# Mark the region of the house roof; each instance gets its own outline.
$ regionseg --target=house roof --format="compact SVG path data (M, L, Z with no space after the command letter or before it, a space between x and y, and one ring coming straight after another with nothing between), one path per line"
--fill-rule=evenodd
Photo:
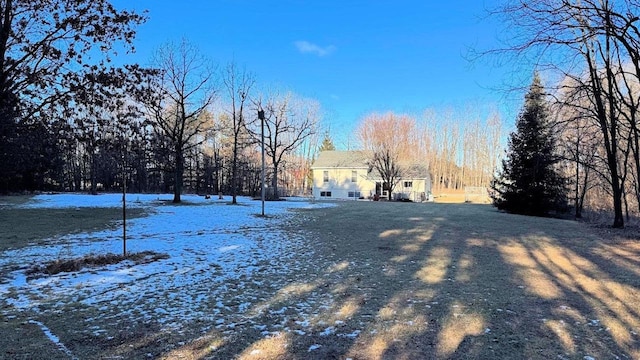
M311 168L363 168L370 169L369 162L372 157L372 152L368 151L321 151ZM428 167L424 164L414 162L401 164L403 171L402 178L409 179L418 179L429 178L430 176ZM376 177L373 173L372 176Z
M321 151L311 168L369 168L367 161L371 157L371 153L367 151Z
M402 178L407 179L419 179L430 178L430 175L428 167L426 165L418 163L412 163L410 164L405 164L403 167Z

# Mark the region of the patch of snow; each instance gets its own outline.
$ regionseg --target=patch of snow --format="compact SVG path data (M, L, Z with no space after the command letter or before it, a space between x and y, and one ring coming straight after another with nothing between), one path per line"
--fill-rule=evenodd
M49 328L41 322L34 320L29 320L29 323L33 324L38 325L48 339L58 347L62 351L68 356L73 359L78 359L60 340L55 334L53 334Z
M319 344L315 344L311 345L308 349L308 352L310 352L318 349L322 346Z
M283 314L288 308L285 306L278 310L272 311L270 312L273 314Z
M34 196L27 202L17 207L22 208L76 208L99 207L122 207L122 194L110 194L90 195L79 193L65 193L63 194L43 194ZM126 199L127 207L144 207L153 202L168 201L172 201L172 195L166 194L127 194ZM201 202L202 197L193 196L189 196L189 201Z
M331 327L328 327L319 334L321 336L327 336L335 332L336 330L334 326L329 326Z
M238 311L239 313L243 313L247 311L251 306L252 304L249 302L245 302L238 305Z
M352 338L352 339L358 337L358 336L361 332L361 330L355 330L351 333L345 334L338 334L338 336Z
M218 249L218 251L223 253L226 252L236 250L241 247L238 245L231 245L229 246L225 246Z
M121 229L116 228L94 232L71 234L48 242L44 245L34 245L3 252L0 262L0 314L7 316L26 310L37 314L41 311L54 313L64 311L66 304L76 303L98 310L99 314L92 320L107 320L113 322L126 318L131 321L155 321L169 328L179 328L203 319L220 325L233 322L224 320L241 313L260 314L260 309L274 311L264 305L264 298L255 291L252 296L244 290L247 284L261 284L264 276L296 271L289 262L299 247L309 256L302 231L286 232L278 226L292 220L294 215L289 209L330 207L335 204L295 201L269 202L266 207L267 218L254 216L260 212L260 202L245 198L239 198L240 206L228 206L225 200L206 200L201 196L183 195L184 204L176 205L170 203L171 195L127 194L127 206L149 209L149 216L127 221L127 247L130 252L151 251L169 254L168 259L137 265L127 262L26 280L24 263L41 264L55 259L80 257L92 254L120 253L122 248ZM93 196L77 194L37 195L22 207L55 208L121 207L122 194L109 194ZM282 307L275 313L280 316L288 308ZM302 326L309 327L308 319L302 319ZM231 298L238 299L233 305L229 302Z

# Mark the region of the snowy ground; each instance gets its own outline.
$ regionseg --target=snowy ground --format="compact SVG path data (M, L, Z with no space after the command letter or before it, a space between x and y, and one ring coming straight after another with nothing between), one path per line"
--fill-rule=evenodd
M228 206L229 199L206 199L195 196L183 196L186 205L174 205L163 200L170 199L170 195L127 195L128 206L149 208L152 215L127 221L127 250L133 252L149 250L170 255L168 259L135 266L126 262L101 268L88 268L76 273L66 273L27 280L25 273L28 266L62 258L74 258L91 254L118 253L122 251L121 229L70 235L50 240L47 246L31 246L5 252L0 259L0 296L3 300L2 315L11 318L16 311L36 315L64 313L72 303L93 310L86 313L97 315L85 319L84 327L90 329L94 336L114 337L109 328L123 319L130 323L153 322L159 324L166 331L183 331L187 323L201 322L203 334L213 326L232 331L240 314L244 319L260 315L262 306L269 297L259 290L283 284L262 284L261 279L273 272L282 274L293 270L289 268L292 254L312 256L304 247L304 233L281 230L283 224L293 220L291 208L317 208L331 205L301 201L267 202L266 207L267 218L259 217L261 203L242 197L240 206ZM114 194L94 196L65 194L36 196L32 201L21 206L46 208L75 207L80 211L86 207L121 207L121 195ZM254 325L268 336L270 329L261 324ZM45 325L35 321L47 335L52 333ZM295 272L305 271L297 261ZM58 338L52 334L49 338L58 343Z
M601 234L580 223L500 213L482 205L418 204L390 202L345 202L330 208L331 204L293 201L267 203L267 218L258 217L260 202L242 198L240 206L227 206L228 201L185 196L185 205L171 205L169 195L129 195L127 203L148 210L149 216L130 221L128 250L166 252L170 258L147 264L126 263L27 280L25 272L29 266L55 259L121 251L120 229L68 235L0 253L0 335L0 357L38 359L255 359L342 359L423 358L640 359L640 314L634 306L640 296L640 246L635 239L612 237L609 228ZM92 206L120 206L120 196L42 195L20 207L71 207L81 212ZM0 208L16 206L6 202Z

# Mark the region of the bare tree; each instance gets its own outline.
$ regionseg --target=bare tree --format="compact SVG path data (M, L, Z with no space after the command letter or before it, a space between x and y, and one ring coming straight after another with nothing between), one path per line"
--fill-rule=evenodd
M270 93L264 105L258 100L257 106L264 107L265 117L265 151L271 163L273 172L271 180L271 186L273 193L269 195L274 199L279 199L278 182L279 171L287 154L291 154L308 138L316 133L316 128L319 121L320 105L316 100L298 97L292 93L281 94ZM260 129L254 129L252 134L256 140L260 142Z
M559 154L567 163L564 167L566 179L571 179L573 190L574 215L576 219L582 218L586 196L590 190L601 183L593 180L597 175L606 180L606 162L601 155L604 151L601 145L599 127L591 118L591 102L587 93L571 79L565 79L556 97L556 101L553 105L553 111L555 115L555 126L560 145Z
M203 140L197 138L203 129L208 117L202 116L207 108L211 105L215 95L214 86L214 69L209 61L201 55L197 49L185 40L177 44L169 43L158 49L154 56L153 61L155 67L160 70L160 75L151 80L149 90L142 100L147 110L149 118L155 130L167 138L171 143L174 159L174 203L180 202L183 182L185 152Z
M227 67L224 73L223 78L224 85L227 91L228 100L230 101L227 112L229 116L232 133L233 142L232 159L231 190L232 194L232 204L237 204L238 184L238 160L243 148L247 145L248 139L246 116L246 106L249 99L249 93L255 82L254 77L245 70L238 70L236 63L230 63Z
M416 160L414 156L418 141L415 120L407 115L398 115L390 112L385 114L371 114L364 117L358 126L357 133L364 149L370 151L372 155L369 161L370 168L378 173L383 182L383 186L388 192L388 199L392 200L392 192L402 176L403 165Z
M424 138L429 138L428 145L423 151L434 179L433 183L433 187L440 190L447 189L457 189L459 186L459 181L463 176L462 171L464 164L458 164L457 157L464 151L459 146L464 143L460 139L461 134L465 133L461 129L461 123L456 117L452 110L448 110L443 113L437 113L434 111L426 111L423 117L424 126L422 130Z

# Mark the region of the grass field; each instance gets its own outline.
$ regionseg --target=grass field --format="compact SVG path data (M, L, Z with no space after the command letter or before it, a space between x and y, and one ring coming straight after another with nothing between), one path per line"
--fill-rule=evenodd
M199 309L211 315L172 325L151 319L142 322L114 315L109 322L98 313L122 310L117 300L98 309L71 302L52 311L30 312L3 308L0 324L0 356L9 359L110 359L149 358L172 359L494 359L640 359L640 241L612 230L596 229L576 222L510 215L497 212L491 206L468 204L427 204L376 202L343 202L334 207L295 210L292 215L273 222L271 231L278 232L282 243L288 245L289 257L260 265L262 270L225 278L224 282L215 282L216 273L213 267L211 278L197 278L224 296L216 299L202 297ZM166 311L180 312L180 289L176 289L174 307ZM54 344L43 328L56 335L61 341ZM47 229L33 229L43 237ZM109 217L100 216L106 225Z

